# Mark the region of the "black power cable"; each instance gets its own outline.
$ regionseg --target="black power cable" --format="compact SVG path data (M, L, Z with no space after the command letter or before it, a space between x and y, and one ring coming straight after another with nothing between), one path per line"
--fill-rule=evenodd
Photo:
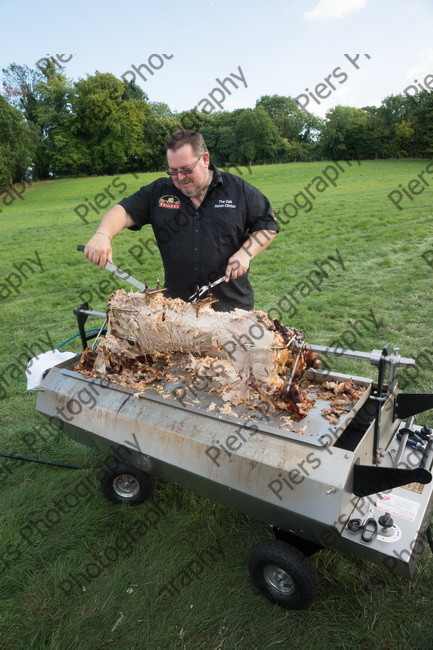
M28 457L22 456L20 455L8 454L0 452L0 457L13 458L11 459L21 460L43 464L68 468L77 469L94 469L94 466L82 466L71 464L54 461L45 460Z

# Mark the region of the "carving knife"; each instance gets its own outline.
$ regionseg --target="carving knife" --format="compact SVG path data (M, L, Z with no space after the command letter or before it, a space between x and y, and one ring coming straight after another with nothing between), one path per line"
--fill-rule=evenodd
M146 285L128 274L124 271L120 269L113 264L107 261L104 268L113 273L120 278L125 281L142 291L146 290ZM77 248L78 251L84 252L85 246L83 245L78 245Z

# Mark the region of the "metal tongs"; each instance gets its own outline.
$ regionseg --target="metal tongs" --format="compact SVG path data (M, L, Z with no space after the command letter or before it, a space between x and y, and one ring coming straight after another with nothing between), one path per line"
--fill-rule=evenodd
M193 302L193 303L200 299L204 294L205 293L221 283L225 280L225 276L222 276L222 277L212 283L210 283L199 288L190 296L188 300Z

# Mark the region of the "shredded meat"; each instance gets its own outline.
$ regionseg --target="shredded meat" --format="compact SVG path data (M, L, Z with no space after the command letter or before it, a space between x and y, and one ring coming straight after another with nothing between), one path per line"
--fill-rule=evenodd
M107 314L108 320L107 333L94 350L87 349L83 354L76 370L86 376L102 378L141 391L173 379L174 368L184 374L177 377L188 383L194 376L196 388L218 393L227 404L226 413L230 413L231 405L245 403L259 410L264 404L286 411L297 420L303 418L315 402L297 385L308 367L319 366L316 353L308 349L301 331L284 326L277 320L271 321L264 312L236 309L232 312L216 312L207 304L197 306L178 299L165 298L159 293L149 296L140 292L132 293L119 290L114 292L108 302Z
M354 400L359 400L361 395L365 391L365 387L361 387L354 383L351 378L345 382L326 381L321 386L327 390L318 394L319 398L330 401L331 408L322 409L322 415L332 424L338 424L340 416L345 412L349 411Z

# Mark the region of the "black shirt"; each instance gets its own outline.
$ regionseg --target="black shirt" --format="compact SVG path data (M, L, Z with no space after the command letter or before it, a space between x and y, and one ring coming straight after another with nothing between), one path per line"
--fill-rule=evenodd
M257 189L240 177L218 170L212 163L213 179L204 199L199 207L195 207L189 198L176 188L171 178L160 178L119 202L137 224L129 228L138 231L144 224L151 224L162 257L165 273L166 296L188 300L197 287L214 281L224 275L228 260L244 243L252 233L261 230L279 230L268 199ZM254 308L253 291L247 273L234 280L222 283L213 289L213 295L220 301L213 304L214 310L229 311L237 307L249 310ZM264 237L258 235L259 242L264 243Z

